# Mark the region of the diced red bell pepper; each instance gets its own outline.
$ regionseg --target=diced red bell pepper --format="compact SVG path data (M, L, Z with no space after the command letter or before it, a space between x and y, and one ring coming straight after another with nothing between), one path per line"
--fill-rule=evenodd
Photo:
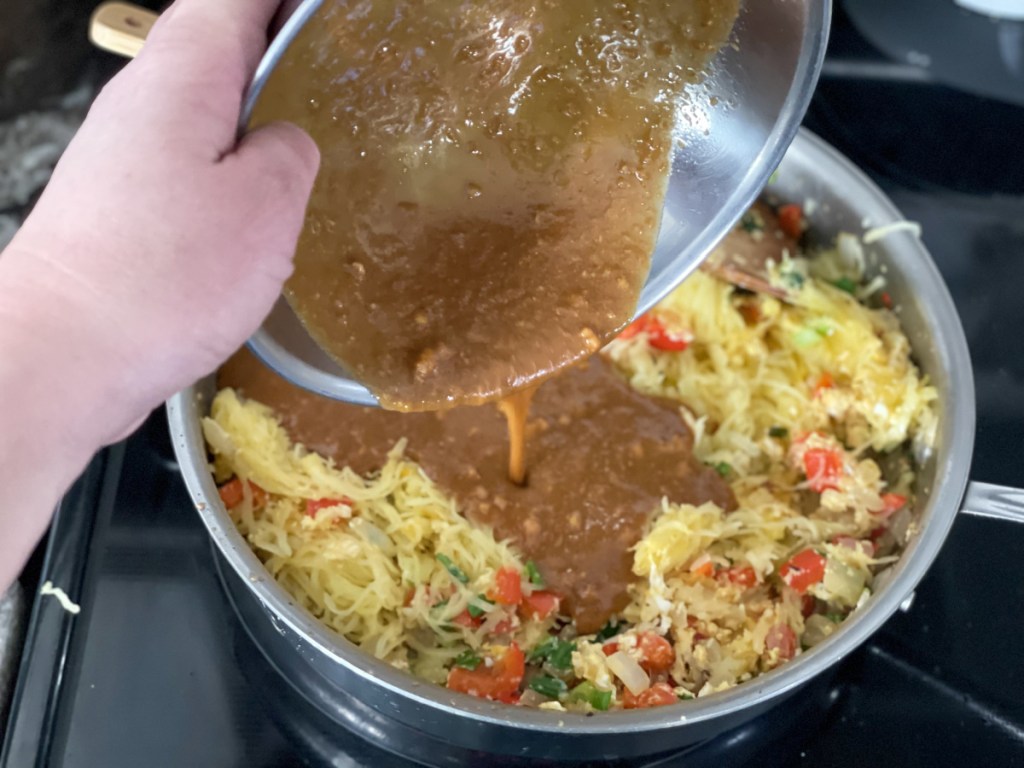
M605 642L602 646L602 650L605 656L611 656L619 650L619 642L612 640Z
M451 619L452 623L461 626L468 628L478 628L483 622L483 617L474 617L469 613L468 608Z
M219 487L218 491L221 499L227 509L231 509L241 503L244 497L244 491L241 479L236 477ZM248 482L252 498L253 506L257 508L262 507L265 503L267 499L267 494L261 487L251 481Z
M804 452L803 460L805 471L809 486L814 491L821 493L829 489L834 490L838 488L838 481L843 471L843 458L837 451L827 449L811 448Z
M504 606L517 605L523 600L520 574L518 570L508 567L504 567L498 570L495 580L495 587L488 592L488 598Z
M650 708L678 703L679 699L672 688L666 683L660 682L654 684L638 695L634 695L628 688L624 689L623 696L623 705L625 709Z
M753 568L748 566L734 566L723 572L726 579L736 585L748 588L757 585L757 575Z
M819 397L824 390L832 388L834 385L834 380L832 376L829 372L823 372L820 376L813 390L813 397Z
M624 328L619 334L617 338L624 340L630 339L645 331L650 320L650 316L645 314L638 317Z
M803 594L812 586L822 581L825 572L826 558L811 548L808 548L797 553L779 568L779 575L785 583L799 593Z
M876 513L883 517L888 517L903 508L906 504L908 499L903 495L889 492L881 495L883 506L882 510Z
M695 567L691 565L691 572L702 578L713 576L715 569L715 564L709 558Z
M322 509L329 508L344 504L351 507L353 503L351 499L344 497L340 499L323 498L319 499L308 499L306 502L306 515L310 517L315 518L318 512Z
M518 699L520 686L525 670L525 655L514 642L500 655L496 656L490 666L483 663L471 670L463 667L455 666L448 672L447 687L452 690L480 697L514 704Z
M542 620L546 618L557 611L560 603L560 598L552 592L546 591L535 591L528 595L524 596L521 603L521 611L526 618L531 619Z
M640 665L646 672L654 674L668 671L675 661L675 652L670 642L663 637L653 632L645 632L638 635L637 646L641 654Z
M891 296L888 292L882 292L880 295L880 299L883 306L888 309L893 309L894 303Z
M688 347L691 340L690 333L668 330L659 319L649 314L645 314L639 317L631 323L618 335L618 339L627 340L633 338L642 333L646 333L648 342L650 346L661 351L683 351Z
M803 213L800 205L794 204L782 205L778 210L778 217L780 229L791 238L797 239L803 234Z

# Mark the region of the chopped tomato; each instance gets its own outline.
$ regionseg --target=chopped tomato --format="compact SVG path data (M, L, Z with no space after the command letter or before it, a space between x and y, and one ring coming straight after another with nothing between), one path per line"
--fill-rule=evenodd
M842 474L843 466L842 456L834 450L811 448L804 453L803 461L806 475L810 488L819 493L829 489L838 489L838 481Z
M667 330L659 320L652 318L649 323L646 331L648 335L648 342L652 347L661 351L684 351L689 345L692 339L691 335L686 332Z
M525 655L514 642L500 655L493 658L493 662L489 667L485 662L471 670L464 667L455 666L449 671L447 685L449 689L483 698L510 703L517 701L519 696L519 689L525 670Z
M649 673L667 672L672 666L675 660L675 652L670 642L666 639L652 632L644 632L637 637L637 646L641 654L640 666Z
M887 292L881 292L880 299L883 306L888 309L892 309L894 305L891 295Z
M777 657L779 661L785 661L791 659L795 656L797 647L797 639L795 631L786 624L779 624L774 626L769 630L765 640L765 647L768 652L777 651Z
M822 581L824 577L826 561L825 557L809 547L797 553L779 568L779 575L786 584L801 594L805 593L809 587Z
M546 591L535 591L529 595L523 597L521 605L525 617L539 620L543 620L557 611L560 603L560 598L552 592Z
M691 565L690 570L693 573L701 577L709 577L714 574L715 566L714 562L705 555L703 558L699 558Z
M503 619L495 625L493 632L497 635L507 634L512 631L514 625L511 619Z
M322 509L329 508L341 505L346 505L350 506L354 503L346 497L339 499L322 498L320 499L308 499L306 502L306 512L307 516L315 518L318 512Z
M795 203L781 206L778 210L778 215L779 225L783 232L790 237L796 239L800 237L803 232L803 215L801 207Z
M630 339L645 331L650 321L649 315L645 314L640 316L628 325L619 333L618 338L624 340Z
M623 698L624 708L628 709L649 708L678 703L679 699L672 688L666 683L660 682L654 684L638 695L633 695L628 688L624 689Z
M497 571L494 589L488 592L488 598L502 605L518 605L523 599L520 574L518 570L508 567L503 567Z
M613 640L607 642L602 645L602 649L603 653L607 656L613 655L615 653L619 650L619 646L618 642Z
M242 482L237 476L217 489L220 497L226 508L231 509L241 503L244 497L244 491ZM261 487L251 481L248 482L252 498L252 502L255 507L262 507L266 501L267 494Z
M461 626L469 628L475 628L480 626L483 622L483 617L474 617L469 613L468 609L466 609L452 619L452 623Z
M887 526L883 525L871 530L868 534L869 539L877 548L878 541L888 530Z
M903 508L907 502L907 497L900 494L892 493L885 493L880 496L884 507L878 514L883 517L888 517Z
M731 582L740 586L749 588L755 586L757 582L757 575L753 568L748 566L743 567L737 566L733 566L724 572L725 577Z
M813 396L818 397L826 389L831 389L834 385L834 381L832 375L828 372L823 372L819 378L813 390Z

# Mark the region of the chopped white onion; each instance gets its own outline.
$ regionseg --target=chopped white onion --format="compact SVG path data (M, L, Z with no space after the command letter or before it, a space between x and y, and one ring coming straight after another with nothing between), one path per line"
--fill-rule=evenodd
M866 577L862 571L852 568L834 557L829 557L826 564L825 573L822 585L830 597L843 604L850 606L855 606L864 588Z
M649 677L636 660L623 651L618 651L607 658L607 665L614 675L620 679L625 686L633 695L638 695L650 687L650 681Z

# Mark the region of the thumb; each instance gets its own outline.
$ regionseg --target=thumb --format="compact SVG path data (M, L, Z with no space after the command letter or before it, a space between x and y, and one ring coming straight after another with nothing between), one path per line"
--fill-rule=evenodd
M291 123L275 122L260 127L244 135L230 156L231 162L241 169L241 174L247 182L272 190L274 195L298 206L304 211L319 167L320 154L316 145L306 132Z

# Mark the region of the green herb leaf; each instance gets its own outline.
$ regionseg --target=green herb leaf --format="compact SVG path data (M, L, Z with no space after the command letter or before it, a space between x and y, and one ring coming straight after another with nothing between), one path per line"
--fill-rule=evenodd
M621 632L624 624L610 620L596 635L596 640L599 642L603 642L615 636Z
M565 682L557 678L546 675L541 675L530 680L528 687L537 692L552 699L556 699L563 694L567 692L567 686Z
M741 225L744 230L749 233L759 232L763 230L763 226L754 215L747 213L741 219Z
M782 280L791 288L798 289L802 288L805 282L805 277L800 272L790 269L781 273Z
M535 563L531 560L526 562L525 567L529 582L536 586L544 586L544 581Z
M598 689L591 681L584 681L572 689L569 695L569 700L573 702L585 702L590 704L593 709L600 711L607 711L611 704L612 694L611 690L606 690Z
M572 669L572 655L575 651L577 647L574 642L559 641L547 657L547 663L553 668L560 671L567 671Z
M778 426L771 426L768 433L770 437L775 438L785 438L789 436L789 431L786 427Z
M728 478L731 474L733 470L730 464L723 461L713 465L717 473L723 478Z
M467 584L469 580L468 576L447 556L441 553L437 553L436 558L445 568L450 574L454 578L462 584Z
M833 285L837 288L851 295L855 295L857 287L857 283L853 280L847 277L842 277L834 282Z
M472 618L478 618L482 616L490 610L490 608L481 607L481 603L487 606L492 606L495 604L485 596L481 594L476 596L475 601L470 601L467 607L467 611Z
M482 663L483 659L472 650L466 650L458 655L454 661L454 666L462 667L470 670L474 670Z

